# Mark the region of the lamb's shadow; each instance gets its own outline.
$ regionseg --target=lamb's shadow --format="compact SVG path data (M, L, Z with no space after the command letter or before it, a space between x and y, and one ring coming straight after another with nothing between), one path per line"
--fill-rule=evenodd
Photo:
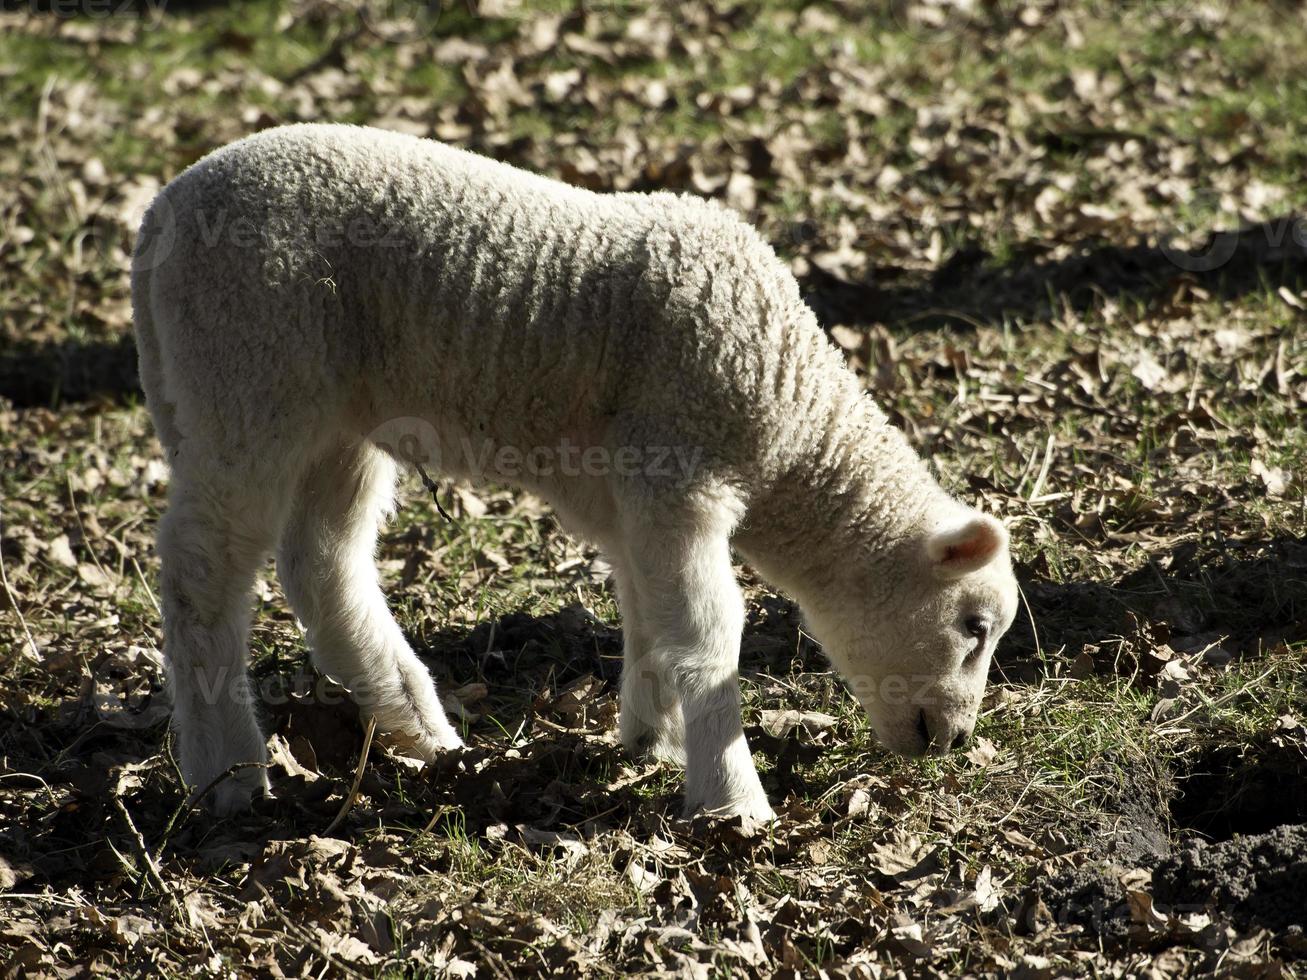
M1171 300L1187 284L1214 298L1231 300L1252 292L1285 286L1297 292L1307 286L1307 217L1290 214L1235 230L1213 232L1202 245L1185 249L1165 239L1153 244L1116 245L1095 237L1066 248L1040 242L1024 242L1000 262L978 245L961 247L931 275L880 264L867 282L850 282L815 267L802 281L806 299L824 324L884 324L921 330L1048 318L1067 306L1082 313L1109 300L1150 305Z
M616 777L628 761L611 735L616 717L622 650L621 629L600 620L582 605L570 605L547 615L513 613L466 628L446 628L415 641L436 674L449 674L450 684L485 685L486 696L467 707L477 718L467 752L437 762L427 784L433 796L425 804L431 808L449 807L469 834L499 825L569 832L597 819L617 826L637 819L644 802Z
M1283 535L1267 539L1228 540L1218 543L1185 542L1151 556L1147 564L1113 581L1056 583L1024 567L1017 572L1038 631L1038 642L1045 653L1069 662L1084 652L1099 666L1121 673L1140 669L1137 654L1151 644L1166 644L1179 653L1219 649L1218 656L1251 657L1283 644L1307 641L1307 538ZM1034 682L1043 675L1030 618L1023 608L1000 648L995 673L1009 680Z
M453 683L485 682L492 693L476 710L493 719L493 728L483 719L472 755L437 764L425 808L448 806L469 833L505 825L569 832L600 825L650 829L679 810L680 774L645 774L655 787L652 806L648 783L627 784L618 774L630 772L630 759L612 737L621 667L621 631L573 605L543 617L516 613L469 629L448 629L426 638L426 655L438 673L449 672ZM1218 645L1232 656L1253 656L1280 643L1307 640L1307 537L1283 536L1268 540L1227 541L1219 546L1186 543L1154 556L1151 564L1111 582L1058 584L1022 570L1020 576L1046 652L1062 651L1063 669L1084 649L1101 672L1148 671L1140 656L1155 642L1169 642L1176 651L1195 651ZM830 670L818 647L801 639L798 608L781 597L766 595L751 606L741 652L741 673L787 676L795 672ZM1037 681L1050 667L1037 654L1029 619L1023 615L1005 640L994 673L1007 681ZM754 747L775 756L778 746L768 748L755 730ZM516 740L513 733L530 729L529 739Z
M425 828L450 835L518 834L528 843L550 845L550 834L583 835L598 827L624 827L637 834L666 833L666 823L679 819L684 781L677 770L633 761L614 737L622 641L620 629L599 621L579 605L542 616L514 613L469 629L450 628L414 641L442 689L479 718L466 731L470 748L415 771L390 754L372 750L362 773L362 799L350 810L345 828L378 825L412 834ZM265 732L275 740L270 776L276 798L257 802L253 811L219 821L199 811L172 823L181 795L174 768L159 752L166 739L166 714L152 711L154 693L132 692L122 707L144 709L137 718L80 685L28 717L8 716L3 742L9 766L49 794L52 810L39 819L0 821L0 846L30 869L39 881L55 882L121 874L117 853L127 853L135 845L113 802L118 795L152 845L167 839L167 854L196 870L213 870L235 859L250 860L270 841L300 839L333 826L362 755L365 724L349 694L317 675L298 650L258 661L252 675ZM744 646L747 670L780 670L793 647L793 607L768 601L755 608ZM110 692L110 654L91 667ZM484 697L466 693L485 683Z
M82 341L69 339L51 345L24 341L0 348L0 396L20 407L38 407L91 401L102 398L123 402L140 395L136 349L133 337L129 332L113 340Z
M466 629L447 629L426 638L424 654L440 672L447 670L457 682L484 683L489 693L485 701L471 706L482 718L477 727L481 735L470 755L437 763L433 784L441 802L457 808L467 829L522 824L537 828L578 828L592 821L638 827L679 814L681 778L644 767L632 778L630 758L614 739L622 652L622 631L601 621L581 606L573 605L542 617L516 613ZM781 598L765 597L751 606L742 645L741 670L746 675L790 670L793 657L820 659L813 645L798 643L797 608ZM650 807L649 785L657 787L658 806ZM531 738L519 742L513 733L531 729Z
M0 743L15 784L43 787L36 819L9 814L0 821L0 849L43 882L121 876L118 857L131 851L134 839L115 808L117 796L152 845L167 839L167 853L194 868L211 870L235 859L249 860L271 840L302 838L330 827L356 771L363 747L364 720L348 693L315 673L299 649L284 657L262 657L251 674L265 733L274 739L273 763L268 770L276 798L256 802L253 811L218 820L202 812L183 814L176 770L159 752L167 743L167 712L154 711L162 692L147 685L118 692L113 654L107 653L88 664L97 684L70 686L27 715L4 709ZM610 826L637 820L647 807L629 786L610 788L611 776L626 761L614 741L595 736L610 727L616 707L612 681L620 659L620 631L595 620L576 606L545 617L510 615L474 629L439 633L428 650L430 665L446 693L487 681L491 694L468 709L489 716L474 728L473 747L417 772L373 749L362 782L365 798L348 818L416 831L427 825L433 813L452 813L461 830L480 835L494 825L566 828L605 816ZM570 689L579 712L561 713L557 703ZM515 739L518 731L531 731L529 739ZM671 800L660 812L675 813Z

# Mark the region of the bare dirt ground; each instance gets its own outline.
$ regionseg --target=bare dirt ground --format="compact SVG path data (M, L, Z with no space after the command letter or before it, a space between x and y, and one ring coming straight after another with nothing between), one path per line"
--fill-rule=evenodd
M1302 974L1307 922L1307 395L1304 12L1290 3L677 3L403 3L67 4L44 0L0 13L0 716L0 970L7 976L564 976L642 973L693 976L1281 976ZM790 605L742 566L751 609L741 653L751 745L782 820L764 835L680 814L678 772L629 760L614 737L621 629L601 557L563 534L540 504L493 487L449 487L453 523L442 521L414 478L379 554L392 606L460 718L470 750L420 771L373 740L345 695L313 672L270 568L257 594L252 664L272 745L275 800L221 823L187 807L168 741L151 537L169 481L136 385L125 267L135 222L161 184L211 148L265 125L318 118L368 123L443 139L595 189L675 189L716 197L750 216L789 261L831 337L950 487L1008 519L1027 607L999 649L975 744L948 760L902 761L882 751Z

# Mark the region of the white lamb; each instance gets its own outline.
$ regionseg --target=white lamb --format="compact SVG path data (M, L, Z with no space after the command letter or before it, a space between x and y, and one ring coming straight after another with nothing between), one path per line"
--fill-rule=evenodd
M737 660L745 609L732 570L732 547L797 602L889 749L912 755L961 745L974 726L992 649L1015 615L1016 590L1002 524L949 498L826 340L787 269L751 227L718 205L671 193L598 195L431 141L364 128L305 124L265 131L212 153L168 184L145 217L131 280L142 384L172 471L169 507L159 530L165 646L183 777L203 788L236 764L267 760L245 669L250 590L257 569L275 546L279 575L320 670L348 686L364 712L426 759L461 745L430 679L386 607L373 560L377 528L391 509L398 462L429 460L446 476L508 481L544 497L569 529L595 542L611 560L625 631L620 728L626 747L685 762L687 808L765 819L772 815L742 730ZM208 802L227 813L268 788L263 768L245 765L217 784Z

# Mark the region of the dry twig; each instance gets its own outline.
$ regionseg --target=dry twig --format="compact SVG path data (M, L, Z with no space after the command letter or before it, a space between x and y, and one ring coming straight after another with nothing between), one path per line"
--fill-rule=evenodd
M323 832L323 836L330 835L341 823L356 801L370 751L376 726L376 720L374 716L369 716L358 764L350 790L335 817Z

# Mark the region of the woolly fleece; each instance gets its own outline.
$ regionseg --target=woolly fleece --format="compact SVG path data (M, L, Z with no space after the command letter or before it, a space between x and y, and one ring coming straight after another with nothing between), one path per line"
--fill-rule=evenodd
M822 334L788 270L751 226L717 204L666 193L597 195L438 143L368 128L304 124L265 131L211 153L168 184L147 214L133 267L133 290L142 384L174 472L169 514L160 532L167 652L184 774L198 783L234 763L265 758L243 677L248 584L260 557L279 544L279 569L320 667L345 677L362 704L427 755L458 744L427 676L386 611L370 562L376 527L389 509L396 457L452 476L507 480L543 495L569 528L591 539L612 558L627 634L622 723L626 743L688 761L687 805L765 817L769 812L740 731L735 665L743 610L730 567L730 545L799 601L887 743L905 752L956 741L971 730L981 686L962 623L984 618L983 664L1016 609L1003 527L949 499ZM884 677L905 671L937 681L931 694L885 697ZM559 446L602 451L603 466L579 473L559 464ZM232 778L217 803L231 809L260 778ZM546 473L521 462L543 446L556 464Z

